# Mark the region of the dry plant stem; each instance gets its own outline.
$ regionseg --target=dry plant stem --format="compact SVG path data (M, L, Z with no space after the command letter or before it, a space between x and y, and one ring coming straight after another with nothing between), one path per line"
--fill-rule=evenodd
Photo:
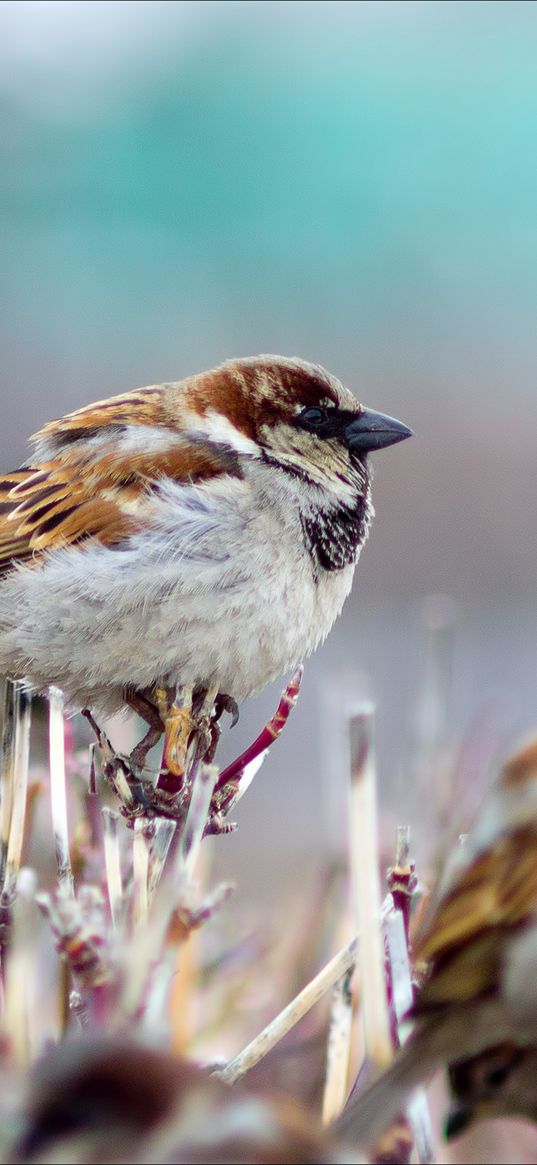
M132 843L133 869L132 894L132 908L133 920L135 927L143 926L147 923L148 907L148 891L149 851L147 842L144 832L146 823L143 819L139 818L134 821L134 829Z
M387 883L395 908L401 911L404 921L406 938L408 945L410 918L410 909L413 896L417 886L414 863L409 860L410 848L410 826L400 824L397 828L396 855L395 865L388 870Z
M13 776L15 761L15 730L20 714L20 694L21 688L17 681L6 678L4 693L4 709L2 739L2 777L0 793L0 884L3 884L7 854L7 850L12 808L13 786Z
M411 901L417 885L414 865L410 860L410 826L398 825L397 832L395 866L388 871L388 885L391 892L392 904L385 914L384 927L390 971L391 995L397 1036L400 1044L408 1037L409 1027L406 1017L414 1001L414 996L408 946L409 925ZM407 1115L412 1131L417 1159L421 1163L435 1162L430 1115L425 1090L421 1087L414 1094L407 1106Z
M88 722L97 737L100 753L102 770L107 780L114 790L123 808L124 815L129 818L139 815L140 807L137 803L128 782L125 769L126 763L120 756L116 755L106 735L99 727L89 709L83 709L82 714Z
M208 817L212 798L218 776L218 768L213 765L200 764L192 778L192 792L187 816L180 836L177 859L177 867L180 875L184 874L188 882L192 879L200 847Z
M422 678L416 712L416 764L418 780L424 793L435 812L437 827L447 826L451 816L451 798L446 799L446 788L451 790L451 784L445 784L445 766L449 737L452 663L457 619L457 605L448 595L434 594L428 596L423 603L422 614L425 654Z
M376 794L376 774L374 752L374 711L372 705L366 704L350 718L351 774L350 786L351 872L357 933L361 934L358 955L364 1033L366 1052L376 1066L385 1067L393 1057L386 986L383 937L381 926L381 898L378 862L378 840Z
M117 929L121 921L123 908L123 891L118 830L120 817L117 811L103 806L102 811L104 838L104 851L108 896L113 928Z
M89 775L88 790L90 795L94 796L98 795L96 772L95 754L96 750L96 742L92 742L89 747Z
M20 681L15 681L18 691L15 698L17 711L14 730L13 766L10 778L12 782L12 803L2 899L10 901L14 894L21 861L27 802L29 750L31 718L31 698Z
M400 1042L403 1043L409 1032L405 1018L413 1002L413 992L404 916L400 910L392 906L387 912L384 922L391 976L393 1004ZM424 1088L419 1088L407 1106L407 1116L412 1129L416 1154L420 1163L434 1165L435 1159L429 1110Z
M123 951L124 978L117 1016L120 1025L135 1018L139 1020L143 1013L153 970L158 968L170 923L176 904L178 896L173 873L167 873L161 880L153 899L146 926L126 935Z
M247 791L263 764L268 754L267 748L259 756L245 765L241 772L241 776L230 781L220 792L216 794L214 799L218 806L217 813L213 814L206 831L207 834L223 832L233 832L236 827L235 823L226 821L229 815Z
M176 969L176 950L171 948L162 952L159 962L153 969L145 993L142 1023L152 1043L161 1042L165 1047L170 1045L171 1009L170 997Z
M170 847L176 828L176 823L166 818L157 818L152 821L153 831L150 847L150 861L148 881L148 900L150 905L163 872Z
M352 1030L353 1007L351 987L353 968L350 968L335 985L333 989L331 1012L327 1049L327 1065L323 1098L322 1115L323 1124L328 1125L341 1113L347 1097L347 1087Z
M65 761L63 704L63 693L56 687L50 686L49 691L49 737L50 783L52 820L59 885L72 895L74 891L74 883L70 857L68 831Z
M152 984L152 979L159 962L170 923L174 913L181 905L181 897L191 880L203 834L218 770L215 766L199 765L191 775L192 783L191 800L174 862L169 863L154 893L146 925L132 935L124 953L125 977L120 1009L122 1018L142 1017Z
M233 1083L259 1062L307 1013L338 980L353 968L356 960L357 940L353 940L329 961L326 965L288 1005L223 1069L218 1070L214 1074L228 1083Z
M388 883L393 901L384 920L384 933L387 941L391 988L398 1041L401 1045L409 1034L408 1024L405 1020L414 1000L414 993L409 955L409 929L411 900L416 888L417 881L414 864L410 860L410 825L399 825L397 831L394 868L388 871ZM434 1163L434 1156L429 1106L424 1088L418 1088L408 1104L407 1113L414 1138L416 1154L419 1163Z
M405 1018L413 1002L413 994L404 921L401 911L392 906L387 911L384 921L384 929L386 940L392 990L392 998L398 1035L404 1039Z
M35 980L35 949L34 945L36 876L31 869L22 869L17 877L16 896L13 908L13 925L9 956L6 969L5 1002L3 1024L4 1034L7 1038L11 1054L18 1064L26 1065L30 1062L33 1049L33 1024L35 1000L34 994Z

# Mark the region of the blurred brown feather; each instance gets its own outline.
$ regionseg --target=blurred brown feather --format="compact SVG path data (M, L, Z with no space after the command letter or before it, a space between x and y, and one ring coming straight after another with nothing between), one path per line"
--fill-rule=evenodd
M198 1066L124 1037L87 1036L62 1043L36 1065L28 1081L26 1101L21 1117L22 1132L10 1149L10 1160L24 1161L119 1162L222 1163L233 1162L255 1165L276 1165L284 1160L292 1165L321 1165L326 1162L358 1161L298 1103L276 1092L223 1084Z
M537 834L537 739L522 747L503 767L499 778L485 802L470 835L453 860L453 865L414 943L414 959L427 962L427 975L409 1015L415 1027L389 1069L361 1096L351 1099L337 1125L341 1132L371 1144L404 1105L408 1093L442 1064L449 1065L452 1087L458 1101L458 1120L452 1116L448 1131L457 1132L477 1115L521 1115L537 1121L537 1095L522 1082L537 1060Z

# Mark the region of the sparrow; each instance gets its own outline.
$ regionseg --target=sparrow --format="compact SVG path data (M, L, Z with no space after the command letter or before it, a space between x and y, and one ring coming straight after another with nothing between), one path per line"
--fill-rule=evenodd
M442 1065L446 1065L453 1103L445 1125L448 1137L456 1136L477 1119L496 1116L518 1116L537 1121L537 741L533 738L506 761L477 818L474 828L452 857L430 911L412 946L414 962L428 968L409 1015L413 1030L388 1069L361 1095L352 1097L337 1124L339 1132L372 1145L397 1113L403 1110L408 1094Z
M323 641L343 606L372 517L369 454L411 436L411 430L397 420L365 408L330 372L300 359L263 355L228 361L217 368L179 381L149 386L90 404L44 426L32 439L33 453L27 464L0 479L0 669L43 693L51 683L62 689L71 706L108 714L132 707L150 727L135 756L140 765L164 729L171 691L180 690L185 707L216 706L219 699L240 702L295 666Z
M128 1037L94 1033L65 1040L38 1059L19 1086L20 1102L13 1113L13 1085L2 1090L3 1159L13 1162L163 1162L203 1165L208 1162L235 1162L244 1165L273 1165L280 1160L299 1165L354 1165L360 1158L335 1141L313 1112L280 1090L255 1087L239 1083L229 1087L192 1061L183 1060L157 1048Z

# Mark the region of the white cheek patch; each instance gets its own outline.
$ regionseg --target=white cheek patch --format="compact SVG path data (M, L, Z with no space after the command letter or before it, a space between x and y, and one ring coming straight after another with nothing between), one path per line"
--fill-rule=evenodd
M187 424L187 430L194 434L199 434L204 436L214 443L224 445L237 453L258 458L260 453L259 446L238 429L229 419L215 410L210 409L203 415L192 415L192 422Z

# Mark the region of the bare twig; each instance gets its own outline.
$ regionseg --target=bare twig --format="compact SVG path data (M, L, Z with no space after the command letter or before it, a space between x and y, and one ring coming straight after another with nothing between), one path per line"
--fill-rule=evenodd
M123 914L123 891L118 830L120 816L116 811L104 806L102 812L104 839L104 853L109 903L113 928L117 929Z
M34 1051L33 1026L35 1002L35 951L34 946L36 877L32 870L23 867L17 876L16 893L13 909L13 922L9 955L7 962L3 1027L12 1054L17 1064L28 1065Z
M386 912L384 922L395 1029L399 1044L404 1043L410 1032L410 1026L407 1019L408 1013L414 1001L414 996L408 946L408 934L411 899L417 883L413 864L410 860L410 827L401 825L397 828L396 857L395 866L388 871L388 884L391 890L392 904ZM411 1128L418 1161L424 1165L435 1161L430 1116L425 1091L421 1087L414 1094L407 1106L407 1115Z
M197 772L192 779L192 792L186 820L180 836L177 859L177 868L179 877L185 875L187 881L191 881L194 871L200 847L207 821L212 797L218 777L218 769L212 765L200 764Z
M217 773L216 767L200 764L192 775L192 789L188 811L174 862L169 863L154 892L146 926L138 931L126 945L124 953L125 979L121 1001L121 1014L125 1017L136 1015L140 1017L144 1012L149 990L173 916L180 909L183 899L191 893L190 886L206 822ZM183 937L188 933L185 929Z
M11 814L5 868L5 872L2 898L9 901L14 896L21 861L27 803L29 749L31 718L31 698L21 681L14 681L13 685L16 690L14 694L15 710L13 748L11 752L12 772L4 774L11 783L12 791Z
M384 930L386 938L392 989L392 998L398 1034L404 1029L404 1021L413 1002L413 993L403 916L401 911L392 905L387 911L384 920Z
M376 777L373 734L374 724L374 710L372 705L366 703L350 718L351 774L351 870L356 921L360 939L358 954L364 1033L367 1054L376 1065L385 1066L393 1058L386 985L383 937L381 927L381 898L378 862L378 840L376 798Z
M421 615L424 638L424 655L421 680L414 717L414 766L418 786L427 795L427 802L434 810L436 828L447 825L451 811L450 792L453 784L445 780L449 748L452 661L457 620L457 609L454 600L450 596L439 594L428 595L423 603Z
M338 980L353 968L356 958L357 941L354 939L335 956L325 966L287 1006L223 1069L218 1070L215 1074L229 1083L233 1083L258 1063L307 1013Z
M399 1039L402 1044L409 1035L410 1029L406 1017L413 1002L413 992L404 917L401 911L393 906L386 914L384 925L388 951L392 989L392 997ZM407 1114L412 1130L418 1161L424 1165L435 1161L430 1116L425 1091L420 1087L407 1105Z
M148 898L150 904L163 872L170 847L176 828L176 823L166 818L157 818L152 821L153 833L150 845L150 862L148 884Z
M397 828L396 855L395 865L387 871L387 884L392 897L395 908L401 911L404 921L406 938L408 944L411 902L417 887L417 881L414 863L410 861L410 826L400 824Z
M246 772L251 773L250 767L254 761L259 760L259 765L253 771L253 776L261 763L264 755L281 733L298 699L303 675L303 666L297 669L282 694L278 707L275 713L252 744L233 762L222 771L216 784L215 793L219 793L231 782L240 782ZM222 810L230 806L221 805ZM238 798L234 797L234 804Z
M132 892L132 908L133 922L136 927L144 926L147 922L148 908L148 884L149 862L149 850L145 832L146 823L143 818L139 818L134 821L134 831L132 845L133 869Z
M57 867L58 881L70 893L74 893L74 886L69 847L67 809L63 710L63 693L56 687L50 686L49 691L49 735L50 781L52 820Z
M0 885L3 885L7 855L7 851L11 819L13 792L13 776L15 765L15 735L16 725L20 716L20 697L21 685L16 681L6 677L4 692L4 705L1 761L2 765L0 793Z
M351 983L353 968L349 968L334 986L333 991L330 1024L327 1049L327 1064L322 1111L323 1124L328 1125L340 1114L346 1101L353 1014Z

